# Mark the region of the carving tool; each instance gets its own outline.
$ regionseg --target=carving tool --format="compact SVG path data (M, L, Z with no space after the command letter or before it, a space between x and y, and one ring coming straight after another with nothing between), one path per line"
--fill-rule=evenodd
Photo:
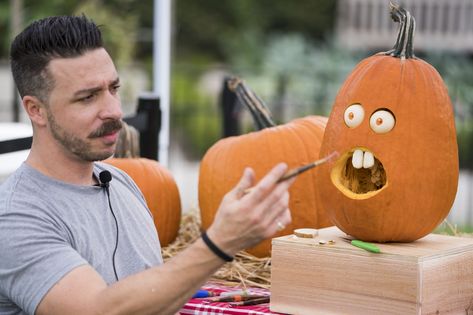
M284 174L281 178L278 179L277 183L284 181L296 176L313 168L320 165L325 163L339 156L338 152L335 151L323 158L307 164L290 170ZM254 187L249 187L251 188L246 189L243 191L243 195L245 195L250 192L253 188Z
M257 305L267 303L271 302L270 301L270 296L266 296L262 297L249 300L242 301L236 302L230 302L229 304L232 306L242 306Z
M350 243L350 244L354 246L365 250L374 253L379 253L381 252L379 248L375 244L367 242L362 241L360 240L352 239L345 237L339 237L343 240Z
M231 296L221 296L213 297L206 300L209 302L237 302L246 301L264 298L267 297L264 295L235 295Z

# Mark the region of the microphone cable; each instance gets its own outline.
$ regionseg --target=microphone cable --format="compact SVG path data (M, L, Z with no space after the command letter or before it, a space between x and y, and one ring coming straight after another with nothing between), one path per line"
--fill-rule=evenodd
M116 230L116 240L115 245L112 256L112 264L115 277L116 281L120 281L119 280L116 268L115 258L118 247L119 234L119 230L118 221L112 207L109 188L109 184L112 179L111 173L108 171L102 171L99 175L100 183L100 187L101 187L105 188L107 196L109 207L110 210L115 222Z

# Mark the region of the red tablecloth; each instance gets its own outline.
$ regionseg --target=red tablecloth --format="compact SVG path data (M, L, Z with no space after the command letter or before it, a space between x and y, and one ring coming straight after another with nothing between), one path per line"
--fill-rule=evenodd
M282 314L269 311L269 303L250 306L232 306L227 302L216 302L210 303L204 299L200 298L198 299L190 299L180 311L179 314L188 315L186 314L199 315L240 315L244 314L255 315ZM208 283L202 289L208 290L219 294L222 292L238 291L243 289L240 287L234 287L220 286L216 284ZM270 291L260 288L249 288L246 290L249 294L270 295Z

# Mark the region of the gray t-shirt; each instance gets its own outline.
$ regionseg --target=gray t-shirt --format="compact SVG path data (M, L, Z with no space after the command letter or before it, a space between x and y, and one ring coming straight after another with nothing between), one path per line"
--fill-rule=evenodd
M33 314L45 294L64 276L78 266L89 264L110 284L116 282L112 262L112 257L115 246L117 229L109 205L105 189L97 186L81 186L64 183L46 176L24 163L21 167L0 186L0 315L11 314ZM141 193L131 178L121 171L107 164L95 163L94 174L98 179L98 174L105 169L111 172L110 192L111 204L118 222L119 240L115 259L118 278L122 279L129 275L162 263L161 250L158 237L151 214Z

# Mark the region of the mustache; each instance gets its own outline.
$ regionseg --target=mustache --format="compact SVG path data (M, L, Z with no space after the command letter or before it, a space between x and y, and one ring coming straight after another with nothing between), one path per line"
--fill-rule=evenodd
M120 120L111 120L104 123L98 128L89 135L88 138L97 138L121 130L123 126L123 122Z

